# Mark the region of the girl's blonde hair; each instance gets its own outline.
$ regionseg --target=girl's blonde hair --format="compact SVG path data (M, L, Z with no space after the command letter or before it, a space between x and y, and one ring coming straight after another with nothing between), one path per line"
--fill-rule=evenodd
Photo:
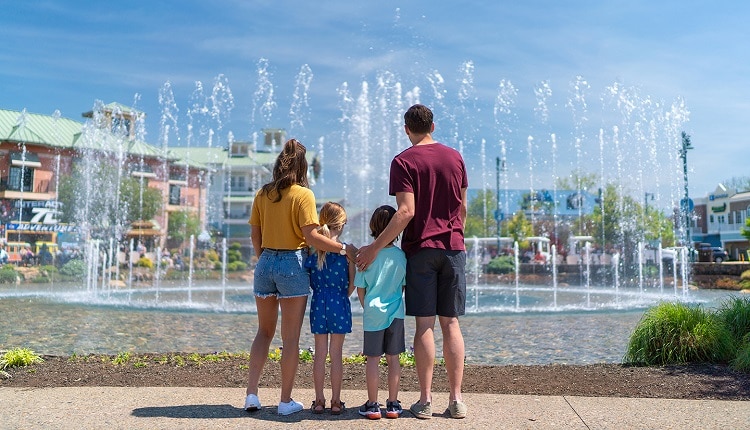
M322 206L320 210L319 219L320 226L317 229L319 233L326 237L330 238L331 234L330 230L342 228L346 224L347 220L346 213L343 207L337 203L329 201ZM325 259L326 251L317 250L317 267L319 271L324 268L326 257Z

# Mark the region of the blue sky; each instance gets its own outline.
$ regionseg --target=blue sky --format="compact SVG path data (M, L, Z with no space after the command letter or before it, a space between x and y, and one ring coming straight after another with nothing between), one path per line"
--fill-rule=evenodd
M212 144L225 144L227 139L248 140L263 127L282 127L325 156L324 176L317 192L327 196L341 193L341 182L354 193L382 194L382 186L373 189L364 182L381 184L390 157L408 145L397 122L400 112L417 100L435 108L437 129L436 138L462 150L469 166L471 187L496 187L495 160L505 146L507 167L500 182L508 188L552 188L556 178L576 169L618 181L634 197L654 192L665 208L681 197L681 165L677 150L679 131L690 133L695 149L688 152L690 197L706 196L721 180L750 175L746 166L750 77L748 49L750 6L744 2L632 1L417 2L285 1L132 1L122 3L71 1L13 2L4 8L0 33L4 41L0 56L0 107L50 115L56 110L76 121L98 101L123 103L147 112L143 138L154 145L206 145L206 129L213 130ZM209 96L218 78L222 92L216 115L197 115L196 80ZM344 155L358 162L341 163Z

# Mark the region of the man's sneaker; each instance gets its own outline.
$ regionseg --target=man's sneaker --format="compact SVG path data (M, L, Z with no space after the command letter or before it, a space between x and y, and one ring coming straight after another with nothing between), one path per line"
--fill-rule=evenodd
M289 415L300 411L304 409L302 403L294 401L292 398L289 402L280 402L278 406L278 415Z
M418 401L410 407L410 411L416 418L423 419L428 419L432 418L431 403L427 402L426 404L422 404Z
M261 404L257 395L255 394L249 394L246 396L244 409L249 412L257 411L261 408Z
M461 419L466 417L467 413L467 407L464 403L460 401L454 400L449 403L448 411L452 418Z
M379 403L375 402L371 403L368 401L359 408L358 413L361 415L373 420L382 418L382 415Z
M387 401L386 408L386 418L398 418L402 414L403 410L401 405L399 401L395 400L396 401Z

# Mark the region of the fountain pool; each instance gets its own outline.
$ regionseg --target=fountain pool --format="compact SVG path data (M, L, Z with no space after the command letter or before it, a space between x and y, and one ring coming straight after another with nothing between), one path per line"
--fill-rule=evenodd
M108 291L90 291L72 284L0 286L0 350L16 347L27 347L41 354L61 355L82 354L115 354L126 351L142 353L248 351L257 326L251 285L246 284L197 283L189 289L183 285L165 283L157 290L152 287L115 289ZM559 289L557 306L552 306L549 288L528 286L519 287L518 293L522 308L516 308L516 287L472 284L468 289L468 311L461 321L466 343L467 363L495 365L520 364L575 364L619 362L625 351L628 338L646 308L661 300L679 300L714 307L732 292L718 290L693 290L680 293L623 289L615 296L610 289ZM344 346L344 354L349 355L359 353L362 343L361 307L353 299L354 327ZM313 347L313 337L309 332L309 322L304 320L301 348ZM414 330L413 319L406 317L407 345ZM586 308L579 304L589 295L591 306ZM280 335L271 346L280 347ZM441 335L438 327L436 334L438 341Z

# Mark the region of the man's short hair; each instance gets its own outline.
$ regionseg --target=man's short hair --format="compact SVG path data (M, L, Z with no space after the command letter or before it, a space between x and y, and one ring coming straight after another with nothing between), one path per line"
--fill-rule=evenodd
M433 122L433 112L427 107L420 104L415 104L408 109L404 115L405 124L411 132L419 134L430 133Z

